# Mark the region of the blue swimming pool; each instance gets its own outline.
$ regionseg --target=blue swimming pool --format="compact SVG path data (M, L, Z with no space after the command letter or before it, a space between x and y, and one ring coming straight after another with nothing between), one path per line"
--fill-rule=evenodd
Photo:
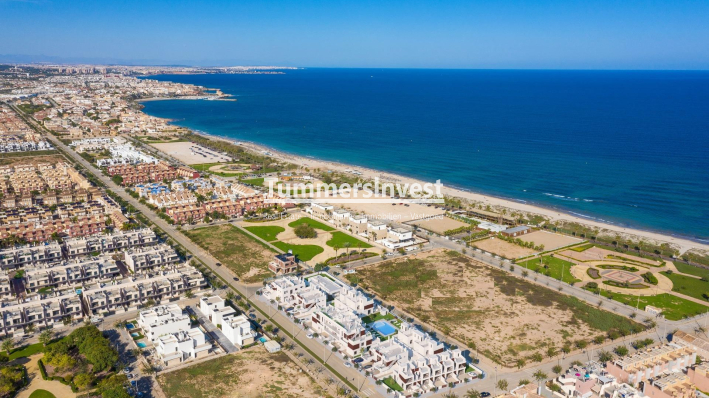
M134 325L130 323L126 324L126 329L130 330L135 328L135 325Z
M395 334L397 330L392 324L384 320L380 320L372 323L371 327L378 333L382 336L385 337Z
M134 337L139 337L140 335L139 333L135 332L131 333L131 336Z
M259 342L264 343L268 340L264 337L259 337Z
M146 348L147 346L147 344L143 342L139 342L138 341L137 346L141 348Z

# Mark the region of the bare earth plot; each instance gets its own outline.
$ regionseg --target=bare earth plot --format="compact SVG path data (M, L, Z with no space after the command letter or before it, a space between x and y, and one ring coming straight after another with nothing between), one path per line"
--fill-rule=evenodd
M514 259L531 255L537 252L532 249L522 247L516 244L507 242L503 240L492 237L484 240L474 242L474 246L483 250L503 257L509 259Z
M657 261L619 252L617 252L595 246L580 252L572 250L565 250L559 253L564 256L569 257L575 260L584 262L587 261L598 261L606 259L613 259L623 261L628 261L634 263L638 263L642 265L659 267L663 264Z
M212 163L223 162L228 162L232 160L229 156L221 155L216 151L188 142L175 142L173 143L162 143L150 144L150 145L167 154L189 165L194 164Z
M268 269L268 264L276 253L260 242L247 235L237 228L229 224L213 226L183 231L191 240L210 253L247 283L255 283L273 275Z
M418 221L410 223L419 227L442 235L446 231L468 226L469 224L443 216L439 216L441 217L437 217L425 220Z
M522 236L518 238L525 242L533 242L535 247L536 246L544 245L544 250L552 250L578 243L584 242L582 241L584 240L546 231L536 231Z
M276 397L292 398L299 397L312 398L325 396L329 397L314 380L305 373L283 352L267 353L260 345L251 349L171 372L159 376L158 380L167 397L174 398L247 398Z
M509 275L503 271L489 267L457 252L441 249L421 254L414 258L394 260L360 268L356 275L348 275L351 281L378 294L385 302L413 315L464 344L476 344L480 353L505 366L514 366L518 358L531 358L536 352L546 357L547 347L554 347L558 350L565 345L573 347L576 341L583 340L587 342L592 338L614 329L627 331L639 325L625 318L588 305L577 299Z

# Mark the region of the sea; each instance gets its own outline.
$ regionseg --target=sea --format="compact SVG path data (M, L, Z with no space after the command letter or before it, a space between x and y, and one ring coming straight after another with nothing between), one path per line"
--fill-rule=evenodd
M219 88L238 101L172 100L146 102L144 111L150 115L172 119L174 124L218 136L261 144L284 152L382 170L430 181L440 180L444 185L558 210L591 220L665 233L707 243L709 239L709 71L576 71L536 70L333 69L304 68L277 74L157 75L149 78Z

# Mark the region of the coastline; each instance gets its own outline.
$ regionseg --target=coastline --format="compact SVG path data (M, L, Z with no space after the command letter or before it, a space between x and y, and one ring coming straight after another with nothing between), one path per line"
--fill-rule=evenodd
M541 206L518 202L513 200L467 191L457 188L444 186L442 191L445 195L465 199L494 207L503 207L517 211L542 215L553 221L563 220L586 225L624 235L634 235L641 238L659 242L666 242L677 246L681 254L691 249L709 250L709 245L689 239L651 231L605 223L577 216L564 211L546 208ZM310 168L329 169L344 173L347 170L355 169L362 173L363 177L369 179L376 177L383 181L406 183L422 183L430 182L383 171L355 165L328 161L291 154L262 144L213 135L205 132L192 130L193 133L215 140L219 140L238 145L248 150L260 153L267 151L275 159Z
M445 195L483 204L486 206L506 208L515 211L541 215L548 218L550 222L563 221L578 223L612 233L640 238L660 243L670 243L678 248L680 255L691 249L697 249L701 251L709 251L709 244L686 237L676 236L667 233L622 226L572 214L567 211L544 207L539 205L525 203L512 199L496 197L491 195L478 193L455 187L444 186L441 192ZM355 169L362 173L362 178L371 179L378 177L381 181L407 183L421 183L430 182L414 178L361 166L325 160L288 153L259 143L215 135L209 133L187 128L194 133L212 139L237 144L245 149L259 153L268 152L272 158L309 168L332 170L343 173L347 170ZM151 98L143 100L154 101L178 99L196 99L190 97L184 98Z

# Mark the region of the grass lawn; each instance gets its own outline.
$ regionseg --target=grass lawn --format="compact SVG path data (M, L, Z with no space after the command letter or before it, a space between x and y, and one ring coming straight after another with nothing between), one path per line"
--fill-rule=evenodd
M295 256L302 261L310 261L314 257L324 251L322 247L315 245L300 245L290 244L283 242L274 242L273 245L286 252L290 249Z
M249 227L245 227L245 229L264 240L270 242L277 240L277 235L286 230L282 227L278 226L251 226Z
M702 295L709 295L709 282L692 277L674 273L670 274L662 271L662 274L670 279L673 284L672 290L676 292L702 300L706 300Z
M39 390L36 390L30 394L29 398L56 398L55 395L50 392L46 390L41 389L37 389Z
M577 247L572 247L571 250L573 250L577 252L582 252L594 246L594 244L583 244L585 245L575 246Z
M10 361L14 360L18 358L27 357L43 351L44 347L40 342L35 344L29 345L17 348L12 351L9 357Z
M394 391L403 391L403 388L390 376L383 380L383 383Z
M264 180L264 178L257 178L253 179L241 180L240 182L245 184L249 184L255 186L263 186Z
M210 253L248 283L258 282L273 275L268 270L268 264L273 258L275 251L262 242L252 237L230 223L222 225L213 226L183 231L192 241ZM248 273L248 277L243 277Z
M703 278L709 279L709 270L702 268L697 267L679 262L674 262L675 266L679 272L700 277L705 277Z
M332 233L332 238L325 243L329 246L332 247L338 246L340 248L345 248L344 243L349 242L352 248L371 248L371 245L341 231L337 231Z
M650 305L662 309L666 319L671 320L679 320L685 317L691 317L709 311L709 307L697 303L666 293L656 295L640 296L616 293L604 290L600 293L605 297L610 297L614 300L644 310L646 305Z
M388 313L386 315L382 315L378 312L373 314L362 317L362 321L366 324L372 323L379 320L394 320L395 318L392 314Z
M563 271L563 281L567 283L575 282L579 282L580 280L574 277L571 272L571 267L575 264L555 257L547 256L542 256L543 265L540 265L540 258L534 258L518 262L518 266L528 268L530 271L539 272L558 280L561 279L562 273Z
M294 228L302 224L307 224L316 229L319 229L325 231L334 231L334 228L308 217L302 217L297 220L292 222L288 224L288 226Z

